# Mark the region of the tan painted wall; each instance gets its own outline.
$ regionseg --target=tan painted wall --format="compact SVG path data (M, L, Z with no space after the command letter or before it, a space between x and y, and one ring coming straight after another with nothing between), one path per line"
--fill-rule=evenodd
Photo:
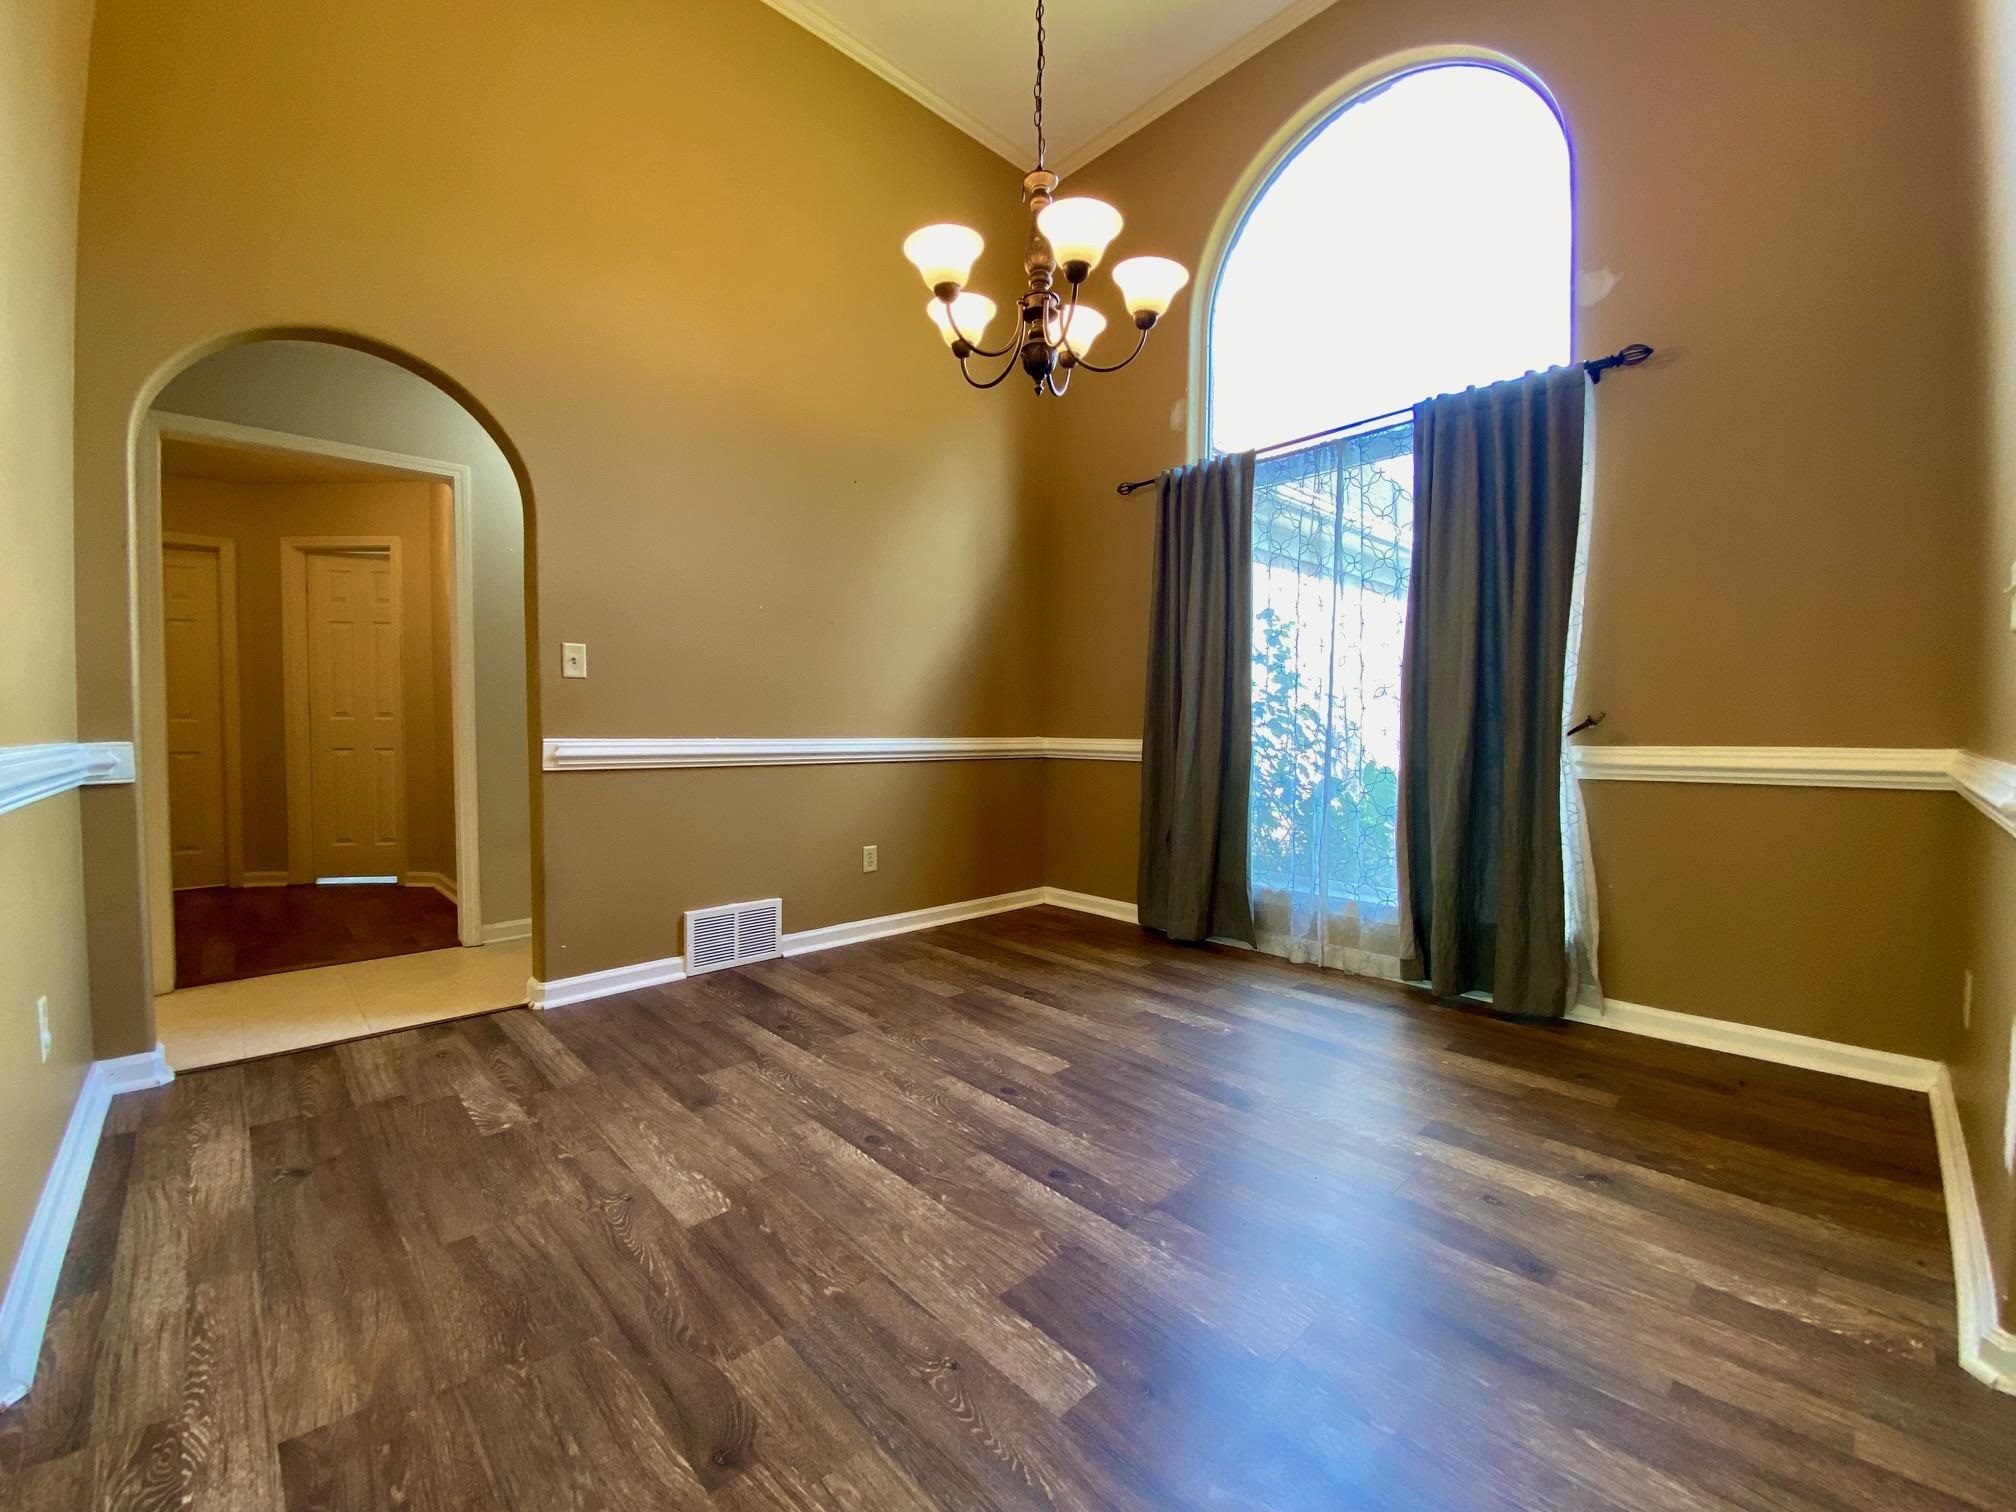
M0 9L0 220L9 228L0 246L0 519L0 602L4 602L10 653L0 660L0 744L35 744L76 739L71 561L73 272L79 155L92 5L85 0ZM90 1006L83 938L83 886L77 797L73 793L0 815L0 1276L9 1276L92 1053ZM54 1051L45 1063L37 1054L34 999L48 996Z
M229 539L235 546L238 623L246 869L286 873L289 861L280 542L287 537L396 536L401 547L402 673L406 715L405 803L410 869L455 876L452 703L439 648L447 642L446 564L435 551L436 513L446 514L445 486L422 481L284 483L227 481L170 475L161 482L164 530Z
M994 280L1015 259L1020 217L1014 171L757 0L595 0L567 7L400 0L251 12L229 0L106 0L94 44L80 267L78 416L80 708L94 734L131 731L123 570L126 448L131 417L189 354L231 332L307 323L361 332L438 365L502 426L529 478L538 625L536 735L997 734L1035 731L1031 548L1020 498L1020 405L960 387L922 313L926 295L897 251L909 229L940 216L967 219L988 233ZM720 780L670 772L621 779L622 805L594 807L602 778L543 776L546 917L535 945L548 976L678 953L680 910L752 895L781 895L792 930L875 914L890 895L933 903L1040 882L1034 847L984 846L969 817L1013 795L1002 767L955 790L928 767L880 773L882 798L852 813L863 778L835 767ZM89 803L94 966L105 1047L147 1037L132 795L100 792ZM670 826L718 787L739 807L706 815L725 843L701 848ZM560 640L589 643L590 679L558 678ZM859 874L862 842L884 845L879 876Z
M1967 585L1974 678L1967 745L2002 761L2016 760L2016 634L2011 634L2010 603L2003 593L2016 558L2016 2L1979 0L1974 5L1982 219L1986 479L1983 508ZM1970 811L1964 852L1970 907L1967 965L1976 973L1972 1022L1956 1037L1951 1066L1976 1185L1984 1215L2006 1326L2016 1326L2016 1154L2009 1146L2012 1040L2016 1033L2016 840Z
M1974 493L1968 202L1957 73L1965 64L1958 5L1867 0L1708 0L1686 5L1568 0L1368 0L1332 8L1078 173L1069 187L1125 206L1130 250L1160 250L1198 267L1215 220L1268 140L1306 100L1383 57L1454 42L1507 54L1539 74L1558 98L1576 147L1578 262L1620 275L1613 294L1576 317L1579 356L1645 340L1661 359L1598 390L1597 495L1583 687L1609 741L1677 744L1952 745L1961 722L1967 674L1953 650L1966 619L1953 585ZM1593 824L1606 906L1605 987L1621 999L1893 1048L1934 1049L1941 1017L1957 1007L1958 949L1949 929L1910 937L1921 971L1899 970L1884 847L1930 859L1953 834L1939 803L1860 794L1730 796L1717 788L1663 787L1596 795ZM1139 727L1153 496L1115 497L1112 485L1181 460L1190 351L1180 323L1126 377L1080 387L1054 412L1044 498L1046 732L1074 736L1132 736ZM1090 767L1050 775L1048 883L1132 897L1134 774ZM1902 883L1912 921L1951 917L1960 900L1948 869ZM1789 893L1801 898L1797 926L1780 933L1739 923L1770 917Z
M157 409L462 464L471 470L472 494L476 748L481 907L487 923L527 919L532 912L531 766L527 758L525 512L510 462L481 424L452 397L416 374L370 354L322 342L262 341L219 350L179 374L159 395Z

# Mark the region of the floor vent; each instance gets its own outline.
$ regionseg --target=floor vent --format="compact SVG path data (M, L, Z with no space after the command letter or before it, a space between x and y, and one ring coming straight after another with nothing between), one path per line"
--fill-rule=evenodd
M688 911L685 916L686 932L685 970L688 976L781 955L781 898Z

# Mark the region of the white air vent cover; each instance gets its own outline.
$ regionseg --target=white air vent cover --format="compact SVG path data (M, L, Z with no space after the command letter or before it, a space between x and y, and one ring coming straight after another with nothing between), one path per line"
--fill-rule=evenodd
M688 911L685 915L686 944L685 971L689 975L774 957L781 955L781 898Z

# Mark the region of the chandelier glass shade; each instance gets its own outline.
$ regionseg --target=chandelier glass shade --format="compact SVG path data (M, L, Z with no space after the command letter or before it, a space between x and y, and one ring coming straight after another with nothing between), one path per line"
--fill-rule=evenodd
M1036 4L1037 54L1035 91L1036 167L1024 178L1023 195L1033 219L1023 263L1028 288L1015 302L1016 331L998 349L985 346L987 328L998 311L993 300L966 287L984 243L978 232L950 222L925 226L906 238L902 249L933 294L925 310L956 358L967 382L977 388L994 388L1020 367L1039 393L1064 394L1074 371L1113 372L1132 362L1189 277L1186 268L1165 256L1134 256L1116 263L1110 271L1137 333L1133 350L1108 367L1092 363L1087 354L1108 323L1100 311L1081 301L1080 291L1124 226L1119 210L1090 196L1055 197L1061 179L1044 165L1043 86L1046 46L1043 0ZM970 364L973 358L1008 360L992 377L977 377Z

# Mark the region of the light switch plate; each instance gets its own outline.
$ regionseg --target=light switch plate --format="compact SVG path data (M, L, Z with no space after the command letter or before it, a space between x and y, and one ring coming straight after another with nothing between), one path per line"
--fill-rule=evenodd
M864 873L872 873L877 871L879 866L879 848L875 845L865 845L862 849L862 869Z
M562 676L566 678L586 678L588 674L587 669L587 651L585 643L562 643Z

